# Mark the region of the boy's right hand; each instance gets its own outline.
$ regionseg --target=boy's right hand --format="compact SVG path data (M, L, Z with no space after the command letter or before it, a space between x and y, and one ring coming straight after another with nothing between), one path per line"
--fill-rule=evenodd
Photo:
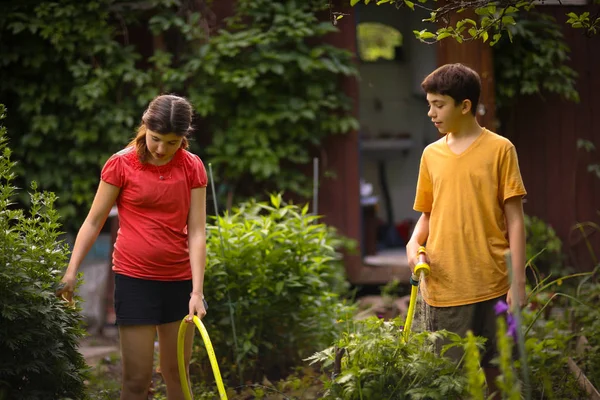
M419 258L417 254L419 249L422 246L418 243L410 240L406 247L406 251L408 264L412 273L415 267L419 262ZM429 263L429 256L425 255L426 262Z

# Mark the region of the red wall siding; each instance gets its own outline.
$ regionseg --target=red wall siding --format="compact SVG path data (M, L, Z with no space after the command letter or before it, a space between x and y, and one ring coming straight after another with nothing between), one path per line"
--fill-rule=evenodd
M564 249L570 256L570 262L578 270L588 270L592 268L592 259L585 247L580 234L571 230L576 223L589 221L600 222L600 180L587 171L587 166L593 162L600 163L600 123L597 115L600 109L600 35L590 38L585 37L581 31L566 26L566 13L571 11L582 12L581 7L538 7L556 18L563 27L565 37L572 51L570 64L578 73L577 89L581 99L579 104L565 101L556 96L545 96L545 100L534 96L520 99L510 121L503 132L515 145L519 154L521 169L528 193L525 212L543 219L556 229L564 244ZM579 138L592 141L598 150L590 154L576 148ZM591 235L592 245L600 258L600 232Z
M360 243L361 222L360 218L359 155L358 132L353 131L346 134L332 136L324 143L324 157L321 156L319 200L319 214L324 215L324 221L328 224L334 226L344 235ZM328 36L325 41L337 47L347 49L356 55L356 26L354 9L349 6L349 2L339 0L334 2L336 11L350 14L338 21L339 32ZM345 260L346 270L350 282L362 282L364 270L360 253L346 256ZM358 84L356 78L344 78L342 82L342 88L347 95L354 100L353 114L358 117ZM322 173L327 169L335 171L335 178L324 177ZM328 12L323 18L329 18Z
M450 63L462 63L472 68L479 73L481 78L482 88L480 99L480 104L485 106L486 114L478 116L479 123L484 126L492 130L496 130L495 121L495 110L494 79L492 50L489 45L480 41L472 41L460 43L450 37L436 44L437 48L438 64L440 66ZM454 15L453 20L469 17L461 13L458 17Z

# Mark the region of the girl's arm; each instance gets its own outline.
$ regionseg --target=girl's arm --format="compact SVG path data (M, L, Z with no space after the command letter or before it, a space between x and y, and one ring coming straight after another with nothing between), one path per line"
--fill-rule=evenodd
M193 319L193 313L196 311L201 319L206 312L202 303L203 295L203 287L206 259L206 188L193 188L191 194L191 203L188 218L188 242L190 262L191 266L193 287L191 295L189 320Z
M74 289L77 273L81 263L97 238L100 231L105 223L110 211L116 200L120 192L120 188L102 181L101 180L89 212L77 235L67 270L62 281L65 285L59 294L65 293L65 296L70 299Z

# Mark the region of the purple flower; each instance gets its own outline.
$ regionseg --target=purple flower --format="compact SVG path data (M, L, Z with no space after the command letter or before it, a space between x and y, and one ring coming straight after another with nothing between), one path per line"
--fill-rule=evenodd
M506 320L507 326L507 330L506 334L512 337L516 342L517 338L517 328L516 321L513 315L509 312L509 308L506 302L501 300L496 303L495 307L495 312L497 316L503 315L504 313Z
M509 310L508 304L504 301L503 300L499 300L496 304L494 308L495 310L495 314L498 316L505 313Z
M516 342L517 340L517 328L516 321L511 313L508 313L506 318L507 324L507 335L512 336L512 337Z

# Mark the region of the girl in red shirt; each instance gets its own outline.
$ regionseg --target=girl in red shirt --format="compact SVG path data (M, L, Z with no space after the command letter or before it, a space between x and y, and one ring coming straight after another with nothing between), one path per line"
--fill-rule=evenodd
M188 146L187 136L191 129L192 107L186 99L171 95L162 95L153 100L144 114L136 138L123 150L112 156L103 167L99 187L88 215L78 233L60 294L70 298L75 287L77 271L104 224L111 208L116 202L119 218L119 229L113 253L113 269L115 273L115 309L120 340L123 370L121 400L146 399L152 377L155 336L158 332L161 371L167 387L168 399L184 399L179 379L176 348L179 323L186 314L188 323L196 313L201 319L206 313L203 297L203 286L206 251L206 195L207 175L201 159L186 150ZM194 330L189 328L185 354L187 366L191 357L191 349Z

